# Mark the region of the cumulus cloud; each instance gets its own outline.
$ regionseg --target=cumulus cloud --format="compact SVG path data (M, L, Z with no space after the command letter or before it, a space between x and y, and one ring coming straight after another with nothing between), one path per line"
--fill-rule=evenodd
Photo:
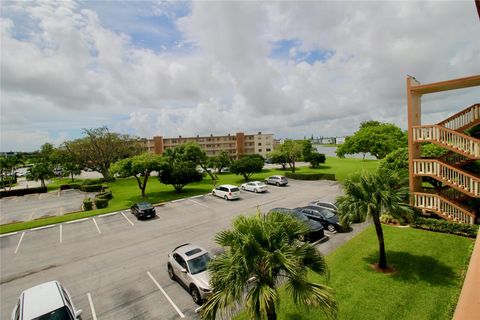
M82 128L106 125L115 130L146 137L157 135L169 136L263 131L273 133L278 137L329 136L351 134L361 121L372 119L393 122L402 127L406 127L405 76L410 73L423 82L433 82L479 73L480 42L478 38L478 21L473 2L265 2L196 2L178 5L167 2L128 3L126 10L117 8L108 15L109 2L95 7L79 2L39 2L3 2L0 23L1 41L1 150L34 150L45 142L79 137ZM478 101L479 88L425 96L424 113L434 122ZM156 43L142 43L139 29L159 37ZM175 48L164 40L178 34ZM271 54L280 47L287 53L281 58ZM24 137L37 135L36 142ZM139 25L140 17L148 18Z

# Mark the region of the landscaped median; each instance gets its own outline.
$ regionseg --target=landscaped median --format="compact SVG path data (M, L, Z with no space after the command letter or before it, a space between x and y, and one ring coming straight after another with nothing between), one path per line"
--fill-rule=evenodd
M334 289L339 307L338 319L451 319L456 305L467 268L473 245L473 240L469 238L409 228L399 227L383 226L387 248L387 258L389 265L394 267L396 272L392 274L385 274L374 271L370 265L378 261L378 243L373 225L325 258L330 271L330 278L328 285ZM310 306L304 307L295 305L282 294L277 310L279 319L295 319L310 320L327 319L320 310ZM325 283L324 279L311 272L313 280ZM236 320L247 319L243 314L235 318Z
M109 202L107 208L88 211L83 211L66 214L59 216L43 218L36 220L23 222L19 222L0 226L0 234L44 226L98 215L128 209L136 202L145 201L153 203L161 203L193 196L210 193L213 187L212 181L207 175L201 182L188 184L181 193L176 193L173 187L159 183L157 177L153 176L149 178L147 186L145 198L141 198L137 182L133 177L129 178L122 178L110 183L106 184L114 197ZM296 172L307 174L335 174L336 179L342 181L349 174L364 170L371 170L377 168L379 162L374 160L348 159L334 158L328 158L326 163L317 168L301 167L297 168ZM230 184L239 185L245 182L242 176L231 174L225 174L223 173L218 175L219 180L215 184ZM285 171L278 169L265 169L260 173L254 174L250 180L258 180L262 181L270 175L284 175ZM52 183L47 186L48 190L56 192L59 190L61 185L70 184L70 179L55 179ZM82 180L77 179L73 183L80 183Z

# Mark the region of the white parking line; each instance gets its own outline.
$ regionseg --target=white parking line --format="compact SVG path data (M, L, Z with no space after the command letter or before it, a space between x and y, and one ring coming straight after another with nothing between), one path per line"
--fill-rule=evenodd
M190 198L188 200L195 203L195 204L199 205L208 209L212 209L206 205L203 204L197 201Z
M36 231L45 229L49 228L54 227L57 225L55 224L51 225L48 225L40 227L38 227L30 229L30 231Z
M61 244L63 239L62 238L62 229L63 225L61 223L60 226L60 240L59 240Z
M92 219L96 227L99 234L101 234L101 232L97 223L95 219L93 217Z
M128 222L133 226L134 226L134 223L123 213L125 212L121 212L121 213Z
M177 312L180 316L181 318L185 318L184 314L180 311L180 310L174 303L171 299L159 284L156 280L151 274L151 273L147 271L147 273L152 280L159 289L167 299Z
M9 233L0 235L0 238L9 236L17 234L19 232L13 232Z
M87 293L87 296L90 306L93 319L93 320L97 320L95 309L93 303L91 296L91 294L89 293Z
M80 222L88 220L90 218L81 218L83 219L74 220L66 222L66 224L68 224Z
M25 232L22 232L22 234L16 248L14 253L16 254L17 253L21 243L24 236Z
M113 212L111 213L100 215L100 217L105 217L114 215L120 213L118 212Z

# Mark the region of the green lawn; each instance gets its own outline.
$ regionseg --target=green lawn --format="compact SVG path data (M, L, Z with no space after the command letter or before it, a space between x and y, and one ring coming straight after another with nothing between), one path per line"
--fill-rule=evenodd
M187 185L184 189L182 193L176 193L173 187L169 185L160 184L156 177L150 177L147 187L145 200L140 197L140 190L134 177L118 179L114 182L108 184L114 197L109 203L107 208L97 210L67 214L63 216L46 218L25 222L16 223L0 226L0 234L57 223L68 221L124 209L128 208L136 202L143 200L155 203L160 203L173 200L211 192L213 186L212 181L208 175L200 182ZM297 172L301 172L305 173L314 172L334 173L337 180L342 181L350 174L364 170L372 170L378 167L379 161L373 160L349 159L341 159L334 157L329 157L325 164L317 168L301 167L297 168ZM230 184L239 185L244 182L243 177L233 174L219 174L217 184ZM285 172L280 169L270 169L254 175L249 179L254 180L262 180L271 175L276 174L284 174ZM70 183L72 179L66 178L54 179L52 183L48 184L48 188L49 192L58 190L60 185ZM82 182L75 178L75 182Z
M377 261L377 243L375 231L372 226L326 257L330 272L330 280L328 284L335 290L339 309L339 319L451 319L457 302L473 245L473 241L467 238L409 228L400 228L384 226L388 263L398 269L396 274L387 275L373 271L368 265ZM283 291L278 309L279 319L317 320L326 318L319 309L308 307L298 307L285 298ZM325 282L318 275L312 273L311 278L316 281ZM248 319L243 314L235 319Z

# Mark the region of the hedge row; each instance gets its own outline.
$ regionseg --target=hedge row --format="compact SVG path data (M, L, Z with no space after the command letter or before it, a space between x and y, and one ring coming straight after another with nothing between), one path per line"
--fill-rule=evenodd
M85 198L83 202L83 205L84 211L88 211L93 209L93 204L95 204L96 209L100 209L108 207L108 201L113 198L112 192L110 191L107 191L100 193L95 196L94 201L90 198Z
M335 181L335 176L334 174L326 173L298 173L286 172L285 175L288 178L300 180L331 180Z
M0 191L0 198L14 196L21 196L29 194L40 193L46 193L48 188L44 187L36 187L36 188L16 189L5 191Z
M103 191L104 187L104 186L100 184L90 185L85 185L77 183L69 183L71 184L62 185L60 186L60 190L74 189L78 189L84 192L99 192Z
M0 186L1 188L10 186L18 182L16 176L4 176L2 180L0 180Z
M429 218L417 217L411 225L412 227L432 231L452 234L469 237L476 237L479 227L476 225L464 224L443 220Z

